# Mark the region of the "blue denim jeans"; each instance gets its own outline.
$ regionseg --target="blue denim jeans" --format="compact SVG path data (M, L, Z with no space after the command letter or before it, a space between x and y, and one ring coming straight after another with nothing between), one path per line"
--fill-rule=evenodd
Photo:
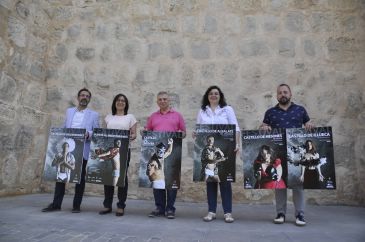
M155 201L156 209L157 209L161 212L159 213L164 213L167 211L171 211L175 212L176 208L175 210L174 204L176 199L177 191L177 189L153 189L153 192Z
M232 211L232 191L231 182L230 182L224 181L226 182L220 182L219 184L221 196L222 204L223 209L224 213L231 213ZM216 213L217 203L218 183L219 182L207 182L206 184L207 190L208 210L210 212Z

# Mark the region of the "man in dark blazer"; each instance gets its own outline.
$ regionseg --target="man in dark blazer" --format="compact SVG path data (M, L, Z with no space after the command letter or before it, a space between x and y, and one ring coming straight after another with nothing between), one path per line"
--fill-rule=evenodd
M79 213L83 195L85 187L85 178L86 166L89 155L90 147L90 143L92 135L93 129L99 127L99 114L96 112L87 108L91 98L91 93L88 89L84 88L79 90L77 98L78 102L78 106L76 107L68 108L66 112L66 118L62 128L81 128L86 129L85 138L85 144L83 154L83 162L80 183L75 185L75 193L73 202L73 206L72 213ZM53 202L47 207L41 210L45 212L60 211L62 203L65 192L65 183L56 182Z

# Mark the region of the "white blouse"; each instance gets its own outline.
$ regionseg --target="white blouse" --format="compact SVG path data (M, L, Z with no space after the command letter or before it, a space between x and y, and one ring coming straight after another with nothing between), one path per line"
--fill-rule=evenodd
M113 129L130 130L130 129L133 125L137 123L137 121L133 114L129 114L121 116L109 114L105 117L105 121L108 129Z
M228 106L226 106L222 108L219 106L216 107L214 111L208 106L206 106L206 110L204 112L201 108L200 110L197 117L197 124L235 124L236 126L236 132L240 132L240 128L239 128L236 116L232 107L227 105Z

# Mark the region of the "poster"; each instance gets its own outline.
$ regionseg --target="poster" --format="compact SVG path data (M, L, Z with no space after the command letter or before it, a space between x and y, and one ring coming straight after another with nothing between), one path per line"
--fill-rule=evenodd
M235 125L224 125L220 124L214 125L197 124L195 132L196 132L194 151L194 160L193 181L198 181L217 182L226 181L235 182L235 160L236 154L234 150L236 146L236 134Z
M335 169L332 132L332 127L318 127L308 131L302 128L292 129L287 129L286 134L288 169L288 188L301 187L305 189L336 189Z
M166 132L144 131L142 136L141 153L139 175L139 187L152 187L156 189L176 189L180 188L181 166L182 144L182 132Z
M241 158L243 162L244 182L244 189L283 189L287 187L287 174L286 151L285 129L273 129L272 131L254 130L241 130L242 142L242 147Z
M108 129L94 128L90 148L90 155L86 169L86 182L91 183L124 187L127 168L128 151L129 143L129 130Z
M57 128L51 128L49 135L47 148L43 175L43 179L49 181L53 181L67 183L69 182L74 183L79 183L80 181L81 169L82 167L85 136L86 129Z

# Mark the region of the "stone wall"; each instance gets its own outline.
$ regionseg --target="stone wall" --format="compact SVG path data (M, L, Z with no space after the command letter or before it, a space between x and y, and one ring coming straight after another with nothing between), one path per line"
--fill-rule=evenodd
M65 108L75 104L77 90L83 87L89 88L93 94L90 107L101 113L102 118L109 112L113 96L121 92L127 95L130 100L130 111L139 119L139 128L145 124L147 116L158 108L155 103L156 93L161 90L167 90L173 96L173 106L183 113L187 123L188 135L183 144L182 187L178 195L180 201L205 201L204 184L192 183L192 158L193 142L191 135L202 96L207 87L213 84L219 85L227 96L228 102L235 110L242 129L256 129L261 122L266 109L276 103L276 85L285 82L292 86L294 101L305 106L317 126L332 126L334 133L337 191L311 191L306 193L308 202L314 204L342 204L365 205L365 158L361 155L365 149L365 96L365 1L359 0L143 0L45 0L0 0L0 152L0 195L19 194L53 190L53 183L41 182L42 169L49 127L62 124ZM234 202L251 203L272 203L273 191L244 191L242 187L242 164L237 159L238 179L234 186ZM131 166L128 173L130 181L129 198L151 199L151 190L138 188L138 169L140 136L132 145ZM87 184L86 193L102 195L102 186ZM69 185L68 191L73 194L73 185Z

